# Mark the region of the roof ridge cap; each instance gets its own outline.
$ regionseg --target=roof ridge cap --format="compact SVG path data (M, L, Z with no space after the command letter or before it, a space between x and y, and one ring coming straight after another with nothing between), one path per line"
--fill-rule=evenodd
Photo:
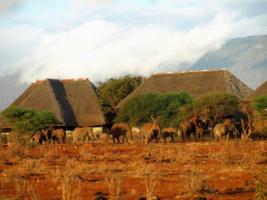
M161 72L152 74L150 77L160 75L174 75L179 74L194 73L202 73L203 71L203 73L207 72L205 73L216 72L228 72L230 71L225 68L220 68L222 69L213 69L209 70L205 69L201 70L196 70L182 71L166 72Z

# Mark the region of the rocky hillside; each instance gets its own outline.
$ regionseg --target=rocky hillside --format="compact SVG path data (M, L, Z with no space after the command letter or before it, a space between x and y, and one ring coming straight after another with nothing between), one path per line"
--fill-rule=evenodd
M194 64L191 68L192 70L201 69L226 68L236 75L244 82L254 89L262 83L267 80L267 34L262 36L249 36L251 37L233 39L229 41L224 45L220 49L213 51L207 53Z
M27 85L20 82L18 76L13 76L1 77L0 75L0 111L2 110L15 100L22 92L26 89Z

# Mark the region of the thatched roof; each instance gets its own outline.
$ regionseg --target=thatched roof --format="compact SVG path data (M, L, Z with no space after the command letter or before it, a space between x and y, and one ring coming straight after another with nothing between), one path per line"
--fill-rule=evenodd
M170 93L183 91L188 93L194 97L196 97L207 94L212 93L219 93L217 92L229 93L237 95L240 99L252 92L252 90L227 70L218 70L208 71L204 70L202 71L196 71L177 73L169 73L157 74L153 75L149 78L135 90L122 101L118 106L120 107L128 100L139 95L150 93Z
M38 81L30 85L28 89L10 105L13 106L38 110L45 110L50 112L54 114L57 119L61 122L63 126L67 127L86 126L100 126L105 124L105 119L98 102L96 96L95 91L91 83L88 79L72 79L64 80L50 79L46 79L48 80ZM0 126L1 128L1 121Z
M248 100L252 100L256 97L258 96L267 95L267 81L266 81L261 85L253 92L244 99Z

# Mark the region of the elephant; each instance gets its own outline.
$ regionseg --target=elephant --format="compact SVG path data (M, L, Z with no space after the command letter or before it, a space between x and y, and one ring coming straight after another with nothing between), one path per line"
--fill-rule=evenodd
M49 129L42 129L38 131L33 135L32 139L33 139L35 143L43 144L47 142L50 143L51 143L52 137L52 133L53 129L51 128L47 128Z
M129 142L128 139L132 137L132 131L130 125L128 123L124 123L123 122L119 123L115 123L111 128L110 133L112 135L113 143L116 143L117 140L117 143L120 143L120 137L123 137L123 141Z
M56 142L57 143L65 143L66 136L65 131L61 128L55 128L57 129L53 129L52 132L52 139L55 145Z
M161 132L160 137L166 144L166 140L169 136L171 138L171 142L174 142L174 138L177 133L177 130L174 128L164 128Z
M85 140L90 138L91 140L96 139L94 135L93 130L91 127L81 127L83 128L78 127L74 129L73 134L73 143L77 145L78 145L80 140L81 141L84 143Z
M234 132L238 132L237 131L234 125L234 124L230 119L226 119L223 123L219 123L214 126L213 131L214 139L217 140L227 139L228 141L229 137L230 137L236 133Z
M193 119L189 119L191 120L185 120L180 123L179 127L179 131L181 135L181 138L182 142L187 141L189 138L190 140L190 135L193 134L193 135L196 140L196 126Z

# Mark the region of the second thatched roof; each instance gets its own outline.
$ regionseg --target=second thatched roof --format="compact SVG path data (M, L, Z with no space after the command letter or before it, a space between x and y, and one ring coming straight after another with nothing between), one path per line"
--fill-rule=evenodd
M248 100L252 100L256 97L260 96L267 95L267 81L266 81L261 85L253 92L244 99Z
M233 94L237 96L241 99L251 93L253 91L249 87L227 70L216 70L208 71L204 70L202 71L197 71L177 73L172 73L154 74L123 100L118 106L119 108L124 105L125 102L132 98L142 94L151 93L170 93L179 92L183 91L188 93L194 97L196 97L212 93L218 93L220 92L225 93L229 93Z

